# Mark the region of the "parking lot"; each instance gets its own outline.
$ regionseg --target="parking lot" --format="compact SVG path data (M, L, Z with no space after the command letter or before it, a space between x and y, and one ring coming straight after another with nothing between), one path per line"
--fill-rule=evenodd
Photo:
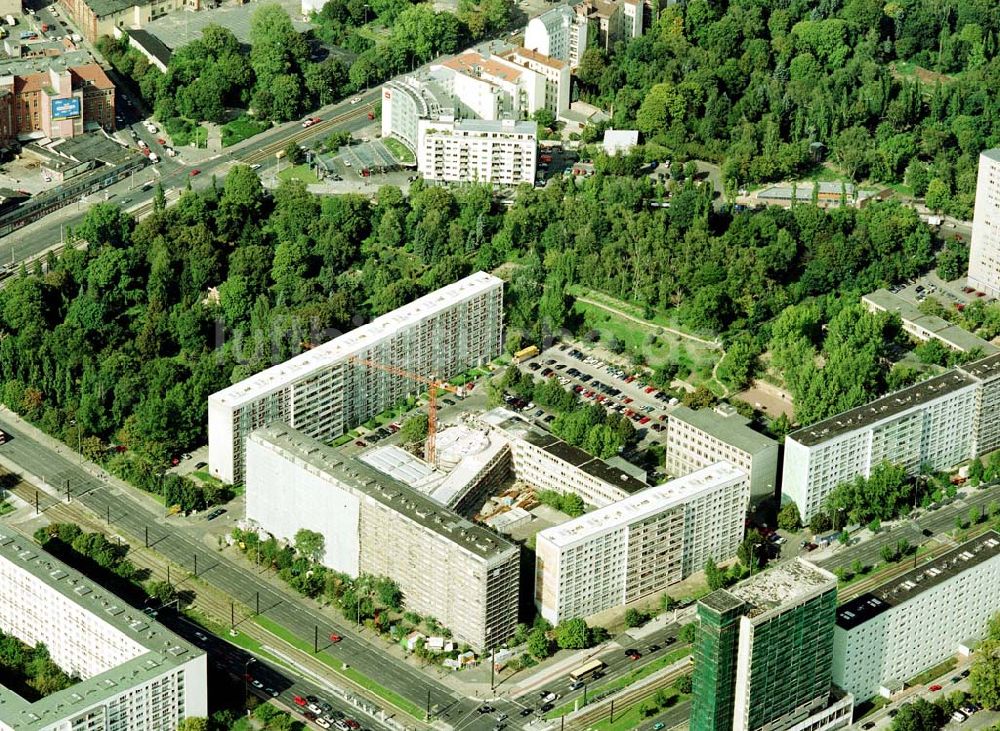
M373 173L390 172L404 169L380 140L367 137L363 137L361 142L344 147L340 149L334 159L335 163L342 165L349 172L359 176L362 170L367 170Z

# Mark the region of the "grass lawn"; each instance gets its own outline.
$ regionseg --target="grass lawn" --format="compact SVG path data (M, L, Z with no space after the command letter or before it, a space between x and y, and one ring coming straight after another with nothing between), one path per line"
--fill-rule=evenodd
M295 179L301 180L307 184L314 184L319 182L319 180L306 163L282 170L278 174L278 178L284 181Z
M907 683L907 685L914 686L927 684L939 677L952 671L957 665L957 659L953 657L946 660L940 664L927 670L911 679Z
M2 501L0 504L0 516L5 515L15 510L13 505L6 501Z
M635 704L622 713L616 712L613 722L606 718L594 723L589 727L595 731L628 731L641 728L651 728L651 723L648 719L659 714L661 710L672 707L683 701L688 700L690 696L680 695L674 688L665 688L663 692L667 693L668 705L662 708L656 707L651 699ZM644 705L656 711L647 716L640 713L640 708Z
M246 116L242 116L229 122L221 128L223 146L230 146L269 129L272 124L268 121L260 121L252 119Z
M403 164L412 164L416 162L414 154L400 141L390 137L382 138L383 143L390 152Z
M207 143L207 129L195 122L186 118L176 117L164 121L163 125L175 147L182 147L196 143L198 147L204 147Z
M325 664L337 673L349 679L373 693L407 714L420 721L424 720L425 714L424 709L413 703L391 690L381 685L349 666L344 668L342 663L331 657L328 653L314 655L317 659ZM313 647L293 634L281 625L263 616L254 617L255 622L263 628L297 649L312 654Z

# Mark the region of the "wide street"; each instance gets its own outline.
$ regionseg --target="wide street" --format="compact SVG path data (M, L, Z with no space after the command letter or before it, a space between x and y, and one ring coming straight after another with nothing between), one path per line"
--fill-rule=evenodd
M323 139L334 131L356 132L372 123L367 116L379 98L380 86L358 95L363 100L352 105L349 99L326 107L311 115L324 120L304 130L298 121L288 122L235 145L201 162L189 162L187 148L179 148L177 158L168 157L157 141L161 134L151 135L138 121L137 111L126 106L126 120L133 123L129 126L162 158L159 163L147 167L131 179L125 180L86 198L76 205L69 205L21 229L16 233L0 239L0 261L21 261L36 256L63 241L66 228L78 225L91 204L104 201L116 202L139 218L149 213L155 193L155 183L159 182L168 193L168 200L173 202L189 181L194 189L209 188L215 175L220 186L225 175L232 166L239 163L265 165L275 160L275 153L281 150L292 140L302 143ZM123 128L118 136L129 139L129 132Z
M210 548L196 536L170 524L163 515L147 507L130 490L117 487L87 471L77 462L33 439L4 418L0 426L11 438L0 449L2 455L28 473L41 479L62 497L68 491L73 501L79 501L97 516L107 516L110 509L111 526L140 544L148 537L149 546L165 557L193 573L197 563L197 577L224 592L236 603L236 626L253 619L246 607L254 607L259 593L261 614L278 623L305 641L312 641L317 627L322 639L335 632L344 638L336 647L336 658L422 707L428 703L436 715L452 724L478 706L475 701L462 698L455 692L416 669L387 655L375 644L355 634L350 625L307 607L293 594L275 589L270 583L239 567ZM60 498L44 495L39 499L42 508ZM328 653L333 644L327 640L320 643L320 653ZM486 728L471 724L468 728Z

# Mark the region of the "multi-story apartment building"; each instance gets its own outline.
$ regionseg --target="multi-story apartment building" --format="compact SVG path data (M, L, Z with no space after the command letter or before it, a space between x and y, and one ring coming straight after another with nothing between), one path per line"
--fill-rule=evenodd
M524 183L534 184L536 169L537 123L533 121L516 121L507 119L491 121L467 119L454 121L434 120L419 120L418 127L417 169L427 181L474 182L512 186Z
M717 590L700 601L697 608L698 621L694 649L693 699L690 723L691 731L833 731L851 725L853 699L832 688L832 661L833 629L836 607L837 580L832 574L799 558L770 568L728 589Z
M968 285L995 298L1000 297L1000 147L984 151L980 154L969 261Z
M910 475L917 474L921 464L926 463L937 469L945 469L997 448L1000 442L1000 353L950 370L945 373L789 434L786 438L782 480L782 495L795 502L804 521L822 509L825 498L835 487L860 475L869 476L873 467L885 461L905 466Z
M913 303L883 288L862 296L861 301L870 312L889 312L899 316L902 324L903 330L916 339L922 341L936 340L950 348L962 352L977 350L984 356L999 352L1000 348L968 331L938 316L925 314Z
M243 482L245 439L250 432L274 421L283 421L317 439L332 439L404 400L408 395L422 392L427 386L399 372L446 379L494 359L501 353L503 281L480 271L407 304L345 334L235 384L208 397L209 464L212 474L227 483Z
M748 473L728 463L721 462L670 482L649 488L563 524L539 532L536 538L535 600L542 616L554 624L574 617L586 617L661 590L702 569L709 558L723 559L735 554L742 538L749 493Z
M38 547L31 539L5 526L0 532L0 630L31 646L44 643L52 660L66 673L81 679L68 688L31 702L0 685L0 731L89 731L99 729L110 731L174 731L182 719L207 716L207 666L205 653L170 632L166 628Z
M911 678L957 654L962 643L983 636L988 622L1000 609L1000 533L990 531L838 607L833 646L833 680L861 701L879 694L889 696Z
M541 53L521 47L508 52L502 57L513 63L541 74L545 81L544 107L559 117L570 107L571 73L567 62L552 58Z
M418 131L418 122L422 119L453 119L455 115L454 101L441 85L440 79L435 76L420 77L409 75L389 80L383 84L381 124L383 137L395 137L405 144L411 151L415 151L419 146Z
M749 427L749 420L739 415L731 406L723 405L713 409L693 410L683 406L677 407L668 415L665 436L665 468L669 474L683 475L722 460L728 461L750 474L750 500L755 503L765 498L774 496L777 479L778 443Z
M251 434L247 443L247 519L274 536L291 541L301 527L322 533L326 546L321 560L328 566L353 576L363 573L389 577L399 584L409 610L433 616L479 653L494 647L512 635L518 618L519 547L487 529L474 524L424 494L279 422Z
M524 47L549 57L566 62L574 69L578 66L588 41L588 20L586 14L579 14L567 5L560 5L530 20L525 29Z
M453 96L458 104L459 116L477 118L483 120L514 119L526 119L545 106L546 77L533 69L512 62L501 56L489 56L474 50L468 50L430 68L432 73L436 72L445 90Z
M99 65L90 63L76 66L65 66L53 60L46 71L21 75L0 76L0 142L48 137L55 138L69 138L81 135L88 131L100 129L111 131L115 130L115 87Z
M642 0L585 0L573 7L578 15L586 18L589 34L600 48L607 52L612 51L617 43L641 36L643 32L643 16L644 4Z
M503 408L497 408L483 415L481 420L485 425L509 440L513 471L518 480L538 489L553 490L562 494L577 494L588 504L599 508L607 506L647 489L649 485L642 481L608 465L607 463L531 424L513 412Z

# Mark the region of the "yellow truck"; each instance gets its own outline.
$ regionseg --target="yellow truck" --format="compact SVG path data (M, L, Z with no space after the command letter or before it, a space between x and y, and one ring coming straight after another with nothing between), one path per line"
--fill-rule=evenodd
M531 345L516 352L513 357L513 362L516 364L523 362L539 354L539 348L535 345Z

